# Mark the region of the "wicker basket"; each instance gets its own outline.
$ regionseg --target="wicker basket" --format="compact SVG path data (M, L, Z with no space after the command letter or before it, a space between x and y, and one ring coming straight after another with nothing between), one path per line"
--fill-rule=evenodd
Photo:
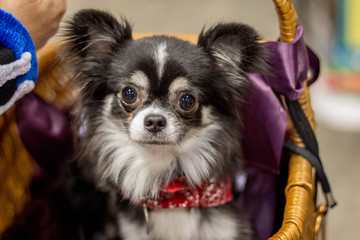
M315 176L312 167L308 161L299 155L293 154L289 163L289 173L288 182L285 190L286 202L282 226L278 232L269 239L317 239L318 232L322 225L323 216L327 209L325 204L316 209L315 196L316 187L315 180ZM14 113L12 108L4 114L0 116L0 139L1 143L0 150L0 159L4 160L0 166L0 204L7 207L0 209L0 234L8 224L9 225L14 214L20 211L23 204L28 198L26 192L30 180L33 174L31 166L31 159L21 142L16 129ZM55 57L57 46L53 45L45 48L38 53L40 74L36 87L35 92L49 102L56 105L68 103L71 98L69 87L64 80L63 74ZM294 8L290 0L273 0L277 11L280 27L280 39L284 42L291 42L294 38L297 25L297 16ZM306 85L302 94L299 100L305 112L314 130L315 126L310 100L309 90ZM175 36L195 43L197 36L193 35L177 35ZM298 145L304 146L295 130L291 137L292 141ZM134 34L135 38L143 37L147 34Z

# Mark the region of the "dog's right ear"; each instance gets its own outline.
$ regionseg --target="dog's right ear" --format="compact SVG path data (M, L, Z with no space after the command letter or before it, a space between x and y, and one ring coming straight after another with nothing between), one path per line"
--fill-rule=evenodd
M123 18L120 22L111 14L108 12L92 9L86 9L80 11L70 20L65 28L65 42L64 44L66 55L76 56L84 58L92 54L94 56L100 57L110 53L114 47L124 44L127 40L132 40L132 30L127 20Z

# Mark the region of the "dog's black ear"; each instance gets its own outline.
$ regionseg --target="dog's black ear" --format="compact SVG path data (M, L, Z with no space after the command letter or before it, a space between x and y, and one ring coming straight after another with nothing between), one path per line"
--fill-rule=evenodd
M132 30L127 20L123 18L119 22L114 16L108 12L92 9L86 9L80 11L70 20L65 28L65 49L68 54L83 57L85 57L92 53L96 56L100 57L104 54L111 53L113 46L120 45L129 40L132 40Z
M198 46L202 47L207 52L212 55L216 63L222 70L229 71L256 72L263 71L266 66L265 54L263 49L258 42L259 40L259 36L254 29L247 25L236 23L230 23L226 24L219 24L204 32L204 28L198 37Z
M261 73L267 73L268 70L265 50L259 45L259 36L254 29L246 25L237 23L231 23L225 24L221 23L211 28L205 32L204 30L200 33L198 41L198 46L204 50L213 60L215 69L221 76L221 81L214 82L214 89L223 93L220 97L221 108L226 110L231 113L240 118L241 117L239 103L245 103L248 95L248 90L251 85L246 73L252 72Z

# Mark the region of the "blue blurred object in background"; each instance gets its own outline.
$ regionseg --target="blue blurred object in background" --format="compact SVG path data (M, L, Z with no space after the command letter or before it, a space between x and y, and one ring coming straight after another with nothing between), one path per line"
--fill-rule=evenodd
M336 28L337 32L336 37L336 42L333 51L333 55L331 59L331 68L338 71L353 72L360 73L360 6L360 0L337 0L337 6L336 11L337 15L336 22ZM360 75L358 79L360 86Z

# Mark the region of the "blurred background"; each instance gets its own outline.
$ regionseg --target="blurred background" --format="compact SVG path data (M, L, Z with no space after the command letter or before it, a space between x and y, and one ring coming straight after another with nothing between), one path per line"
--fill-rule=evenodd
M339 205L329 212L327 222L327 239L332 240L342 239L347 240L360 239L360 231L357 227L360 214L360 176L358 172L360 168L360 6L360 0L293 0L299 16L299 22L305 27L305 41L320 55L322 63L322 71L319 79L312 89L312 100L318 126L317 130L321 156L335 195ZM68 2L68 10L66 18L82 8L95 8L109 10L118 16L122 15L126 16L133 26L135 32L166 32L199 33L205 24L209 26L220 21L240 21L253 26L266 39L276 40L279 34L276 12L271 0L184 0L178 1L166 0L72 0Z

